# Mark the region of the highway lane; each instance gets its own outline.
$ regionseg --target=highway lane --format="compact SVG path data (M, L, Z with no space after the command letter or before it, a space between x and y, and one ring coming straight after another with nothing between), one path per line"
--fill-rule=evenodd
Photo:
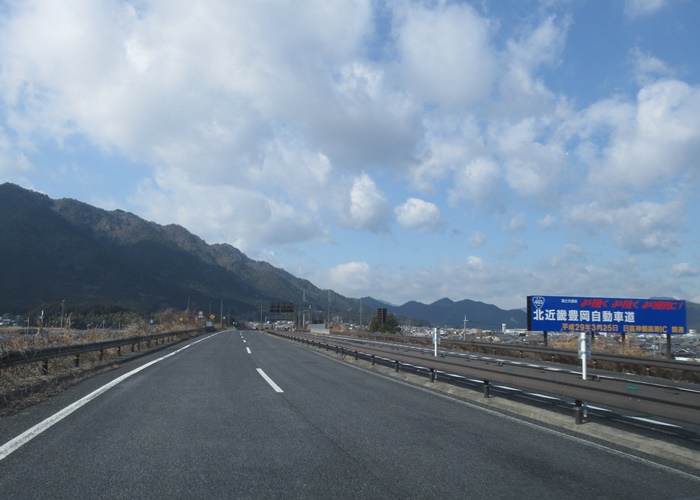
M458 375L475 382L486 379L492 383L492 387L505 386L514 386L526 391L534 391L570 401L577 399L585 401L591 406L603 406L610 411L627 413L630 420L636 416L656 419L660 427L662 418L666 425L697 433L700 408L700 393L694 385L686 384L653 382L650 377L637 377L634 381L628 376L594 369L587 380L581 380L581 373L550 363L535 363L518 359L441 351L442 356L434 357L433 351L410 345L331 337L324 340L330 343L332 349L339 345L350 351L357 350L362 353L395 360L425 369L433 368L438 372ZM318 342L322 340L309 334L294 333L294 336Z
M686 498L700 491L700 480L690 475L479 409L473 406L371 374L262 332L221 332L178 352L182 345L166 350L173 354L123 380L0 460L0 493L3 498L488 498ZM257 370L261 370L284 392L278 392ZM13 429L23 427L13 420ZM163 358L165 350L152 358Z

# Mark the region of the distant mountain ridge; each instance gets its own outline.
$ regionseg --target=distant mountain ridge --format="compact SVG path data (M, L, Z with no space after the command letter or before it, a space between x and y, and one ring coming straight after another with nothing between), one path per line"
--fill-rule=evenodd
M428 305L412 301L398 307L370 297L355 300L318 287L266 262L253 260L229 244L210 244L178 225L158 225L121 210L106 211L72 199L53 200L47 196L6 182L0 186L0 312L25 311L51 303L90 303L115 304L138 311L154 311L168 308L212 311L218 314L222 301L225 310L242 319L253 320L266 315L269 302L294 302L297 308L315 312L315 319L324 320L330 308L331 315L348 321L368 323L378 308L386 308L404 323L428 323L435 326L463 326L465 315L469 322L466 327L499 330L504 323L510 328L526 328L526 312L520 309L507 311L491 305L469 300L454 301L445 298ZM700 305L688 303L688 324L700 317Z
M3 285L0 289L0 305L5 310L23 310L42 303L59 301L78 302L115 303L135 310L150 311L172 307L183 311L188 306L209 312L210 306L218 313L221 299L238 314L259 311L262 303L276 301L300 301L303 294L311 301L327 300L326 294L313 285L267 263L250 259L234 247L220 244L210 245L177 225L161 226L120 210L107 211L70 199L52 200L46 196L7 183L0 187L0 224L3 234L0 244L0 273ZM331 293L332 298L342 304L341 297Z

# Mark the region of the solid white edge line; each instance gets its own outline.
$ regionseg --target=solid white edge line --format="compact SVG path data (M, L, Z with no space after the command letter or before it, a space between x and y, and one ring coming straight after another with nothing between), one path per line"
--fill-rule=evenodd
M262 376L271 387L278 393L282 393L284 392L262 369L258 368L257 369L258 373Z
M195 344L214 336L214 335L198 340L162 357L145 364L121 376L106 384L49 417L29 429L6 443L0 447L0 461L5 458L25 444L63 419L89 402L126 379L145 369L186 349Z

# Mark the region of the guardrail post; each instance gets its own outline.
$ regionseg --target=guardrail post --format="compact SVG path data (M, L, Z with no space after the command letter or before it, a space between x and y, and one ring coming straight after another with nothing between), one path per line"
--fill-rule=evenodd
M120 356L122 355L122 351L121 346L118 346L117 349L117 355Z
M373 355L371 355L371 363L374 367L375 363L375 356Z
M74 365L76 368L79 367L80 363L80 356L79 354L75 354L74 363Z
M42 374L44 375L48 375L48 360L44 360L42 363Z
M99 351L99 361L102 361L103 359L104 351L105 350L101 349Z
M430 370L430 381L431 383L435 381L435 371L432 367Z
M358 360L358 351L354 351L354 359L357 360Z
M490 396L490 383L488 380L484 380L483 385L483 394L485 398L489 398Z
M395 362L395 372L397 372L397 374L400 370L400 363L397 359Z
M576 401L575 399L575 422L578 426L579 425L583 423L583 405L582 401L577 399Z

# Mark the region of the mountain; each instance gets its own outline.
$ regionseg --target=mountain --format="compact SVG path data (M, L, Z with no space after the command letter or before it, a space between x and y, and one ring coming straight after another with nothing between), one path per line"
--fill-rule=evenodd
M444 298L430 304L424 304L419 302L411 301L399 306L390 305L371 298L363 298L363 304L369 305L374 308L386 308L388 313L394 314L405 321L415 320L419 319L431 325L442 326L463 327L465 316L468 321L467 328L475 328L487 330L501 330L502 324L506 324L508 328L526 328L527 324L526 312L520 309L512 310L504 310L492 305L470 300L454 301Z
M503 323L509 328L524 328L528 325L526 313L519 309L511 310L504 310L492 305L466 299L457 302L444 298L429 305L416 302L409 302L398 308L398 312L403 316L418 318L422 318L434 325L464 326L465 316L468 322L466 324L467 328L478 328L488 330L501 330Z
M500 329L504 322L508 328L526 328L526 313L521 309L505 311L493 305L467 300L455 301L445 298L428 305L412 301L399 306L368 297L360 299L347 298L332 291L320 289L307 280L298 278L265 262L253 260L229 244L209 244L178 225L158 225L121 210L106 211L72 199L53 200L46 196L5 182L0 188L0 312L25 312L38 308L84 304L119 306L133 311L152 312L171 308L182 311L188 308L218 315L223 303L224 311L244 320L259 320L262 311L267 317L269 304L275 302L294 302L297 308L308 311L306 319L325 320L330 309L331 316L367 324L378 308L385 308L403 323L461 327L466 316L469 328ZM700 325L700 305L688 302L688 326L697 329Z
M265 262L250 259L237 249L224 243L211 245L177 225L161 226L120 210L106 211L72 199L55 200L12 184L1 184L0 189L0 304L1 311L26 311L44 304L109 303L140 311L155 311L167 308L201 310L219 314L222 300L225 309L244 319L257 319L270 302L294 302L299 306L305 294L304 309L316 305L317 314L326 311L329 298L335 312L359 314L359 302L318 288L311 283Z

